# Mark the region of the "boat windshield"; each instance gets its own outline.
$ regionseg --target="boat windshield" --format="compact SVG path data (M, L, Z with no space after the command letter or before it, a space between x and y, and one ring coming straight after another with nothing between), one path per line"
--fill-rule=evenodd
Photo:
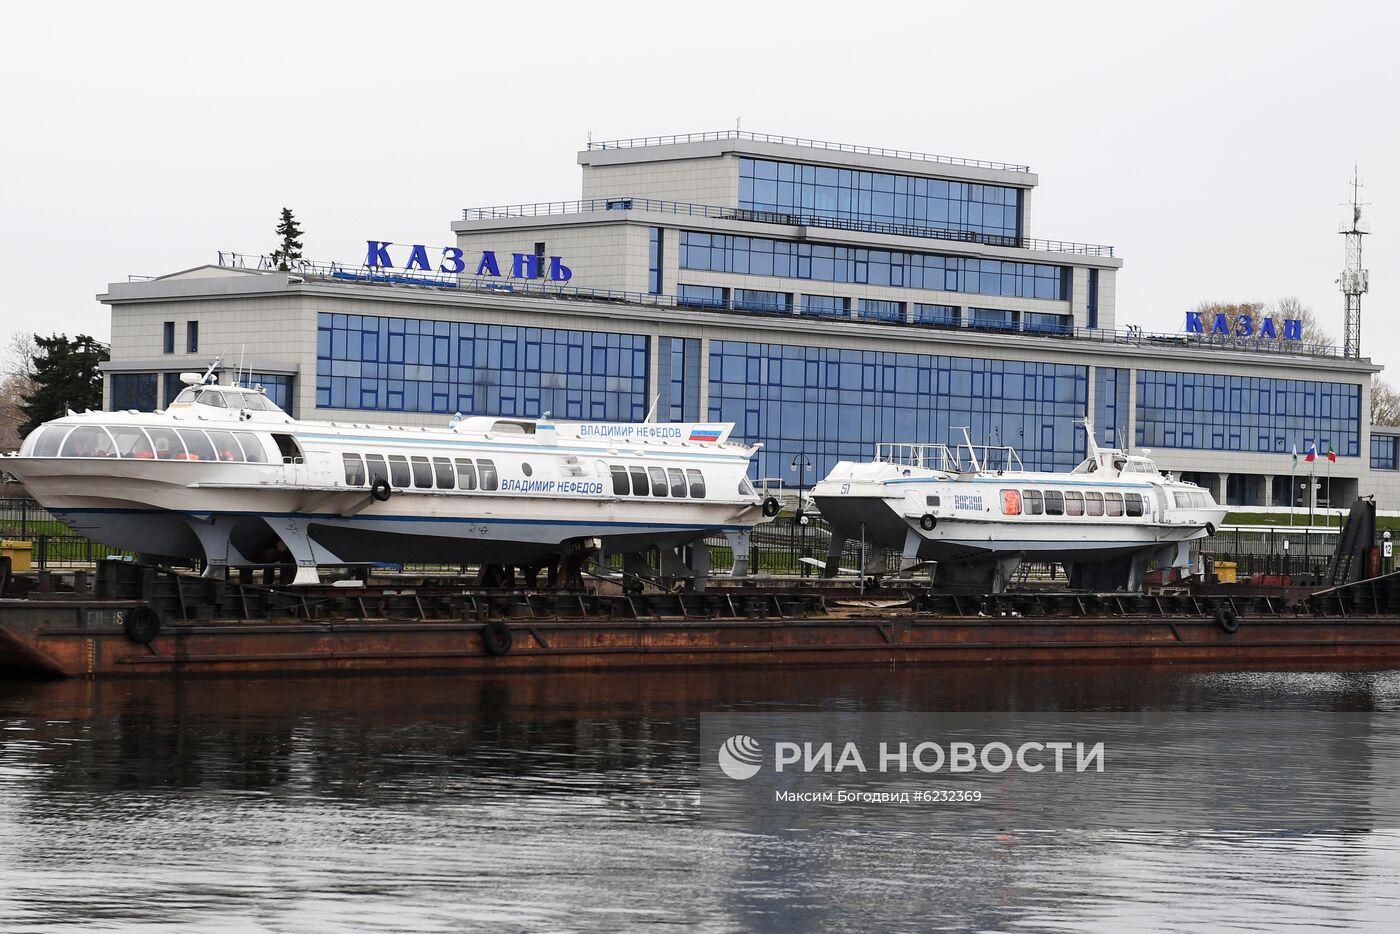
M193 388L187 388L178 394L171 404L176 405L193 404L198 394L197 390Z

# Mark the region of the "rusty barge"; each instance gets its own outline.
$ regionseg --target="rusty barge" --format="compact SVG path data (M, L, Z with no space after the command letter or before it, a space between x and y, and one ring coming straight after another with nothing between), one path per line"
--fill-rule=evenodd
M0 598L0 669L69 678L358 671L547 671L625 668L879 664L1208 664L1333 663L1400 664L1400 575L1389 575L1318 590L1298 587L1230 588L1152 595L1033 591L980 595L884 590L876 600L836 587L767 588L739 586L700 593L603 594L467 588L450 581L284 588L201 577L122 561L104 561L63 591L42 585L21 597Z

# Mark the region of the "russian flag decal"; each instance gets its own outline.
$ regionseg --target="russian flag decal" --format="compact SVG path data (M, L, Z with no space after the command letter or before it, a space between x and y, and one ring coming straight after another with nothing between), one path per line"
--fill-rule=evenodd
M689 441L708 442L717 442L722 432L721 427L710 425L694 425L689 436Z

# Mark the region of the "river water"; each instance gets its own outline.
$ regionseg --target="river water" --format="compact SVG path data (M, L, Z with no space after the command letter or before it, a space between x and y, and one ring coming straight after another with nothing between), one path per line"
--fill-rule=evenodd
M1170 669L906 667L786 670L182 680L157 682L0 682L0 931L557 931L671 927L714 931L1153 930L1387 929L1400 917L1400 832L1387 828L1268 833L1174 829L1015 832L850 826L809 829L768 819L749 828L706 818L697 766L700 719L716 711L1367 711L1385 715L1400 709L1400 672L1231 672Z

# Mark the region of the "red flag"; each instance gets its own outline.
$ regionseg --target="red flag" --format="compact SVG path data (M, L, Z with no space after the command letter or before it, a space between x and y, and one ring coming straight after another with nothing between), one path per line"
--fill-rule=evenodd
M1336 452L1333 449L1330 443L1327 451L1327 455L1329 462L1335 462L1337 458Z

